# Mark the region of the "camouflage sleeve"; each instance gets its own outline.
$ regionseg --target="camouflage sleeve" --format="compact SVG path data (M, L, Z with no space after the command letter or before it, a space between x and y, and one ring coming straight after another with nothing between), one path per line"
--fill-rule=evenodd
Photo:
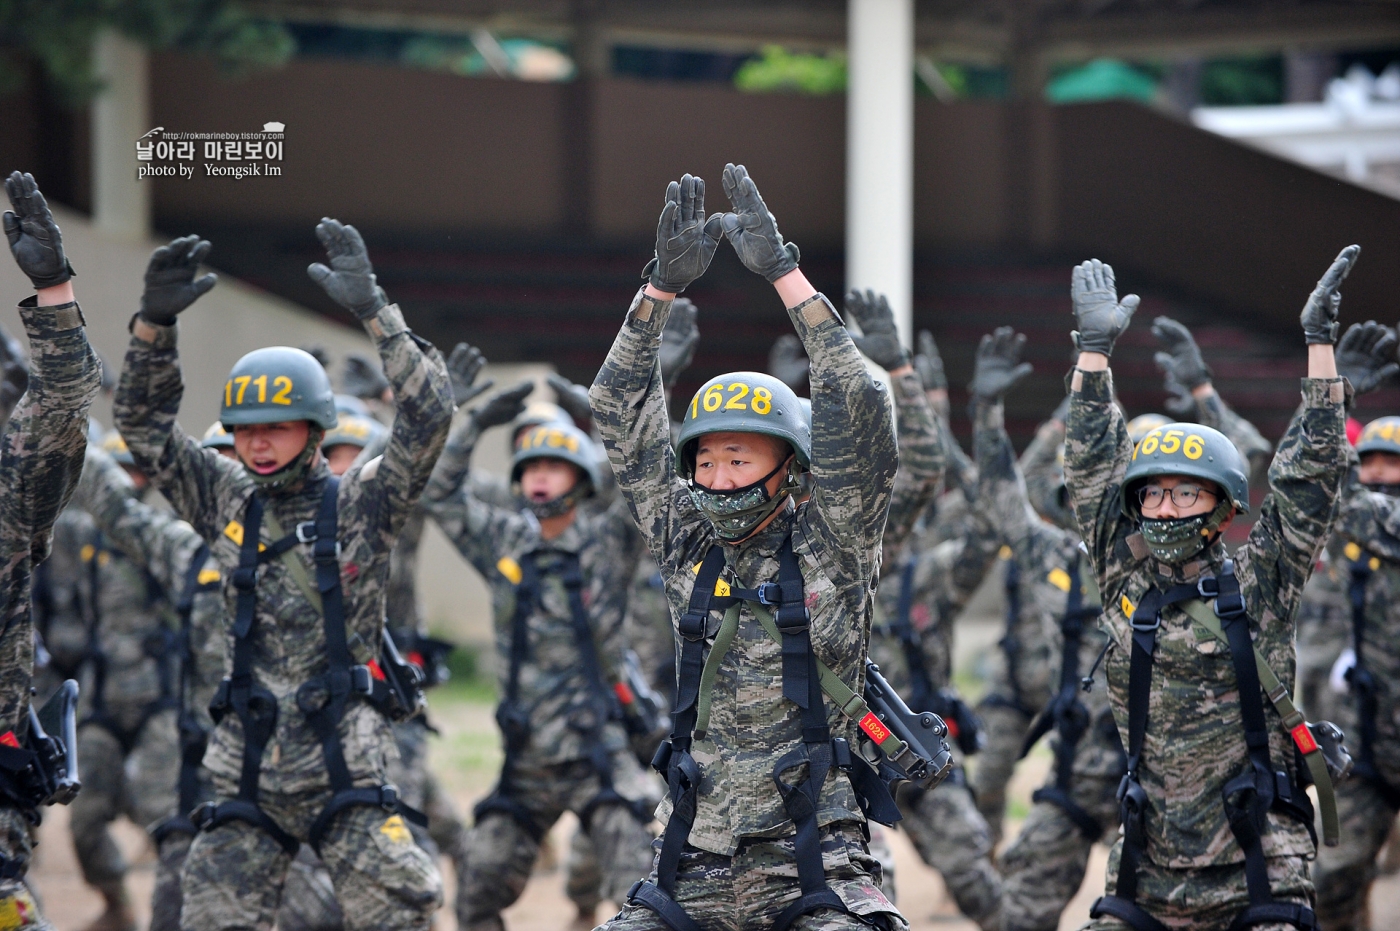
M1025 484L1010 439L1005 430L1003 404L978 401L975 407L974 447L978 473L977 496L973 503L972 514L989 517L998 539L1019 552L1024 550L1032 536L1040 528L1040 521L1030 505Z
M184 392L177 347L178 326L150 326L156 335L150 343L133 335L128 346L113 405L114 421L138 466L171 503L179 515L190 522L205 539L215 538L223 529L218 520L227 502L244 489L248 480L241 465L211 449L202 449L197 439L186 434L176 421Z
M1216 391L1196 400L1197 420L1200 424L1214 428L1224 434L1236 447L1249 464L1254 477L1261 477L1268 467L1269 456L1273 448L1252 423L1233 410Z
M855 579L873 579L899 459L887 390L871 376L839 316L825 296L819 293L787 311L810 359L809 380L812 405L812 471L815 485L813 500L820 518L811 525L826 532L830 552L848 559Z
M657 359L662 330L670 313L671 303L651 299L642 288L634 298L623 324L589 392L596 426L605 446L616 482L654 557L664 567L682 524L702 519L676 475L669 416Z
M614 499L603 516L601 523L602 542L609 559L622 568L614 577L621 579L631 579L636 575L638 563L645 547L645 542L623 499ZM627 610L626 603L631 590L631 585L616 585L616 595L623 603L620 610L601 613L609 620L608 626L598 632L599 645L606 666L615 670L623 654L631 645L627 638L628 629L626 624Z
M156 578L173 600L179 599L189 567L204 541L190 525L167 510L152 507L135 498L131 482L123 469L104 451L89 447L82 477L73 503L90 514L107 541Z
M1131 458L1133 449L1122 413L1115 401L1111 371L1081 371L1082 387L1072 393L1066 425L1066 448L1065 471L1071 504L1080 533L1098 573L1102 592L1117 590L1108 580L1109 572L1129 569L1139 561L1128 547L1127 540L1134 528L1121 511L1118 489Z
M473 492L469 476L469 461L480 434L474 418L467 417L453 430L421 501L423 507L461 554L484 578L491 579L501 554L514 550L514 541L528 531L528 523L532 518L519 511L494 505L480 499Z
M5 428L0 453L0 538L4 549L0 584L5 600L0 645L0 729L19 732L27 711L33 661L33 634L31 622L31 577L33 565L47 557L53 524L69 500L80 477L86 444L87 412L100 384L100 365L87 340L83 317L77 303L40 307L33 296L19 305L20 317L30 341L31 368L28 386Z
M386 305L363 324L379 351L384 373L394 390L395 414L388 444L376 468L363 466L346 474L346 485L357 480L365 488L357 497L360 508L370 512L370 523L380 535L385 549L391 548L398 533L423 492L444 445L455 409L453 392L441 352L407 328L397 304Z
M1065 423L1051 418L1039 426L1034 437L1019 459L1020 470L1028 488L1052 482L1058 483L1062 478L1061 452L1065 439Z
M1345 423L1348 387L1344 379L1302 379L1304 405L1281 440L1269 471L1270 491L1245 544L1235 554L1249 615L1263 625L1273 619L1292 624L1305 584L1328 535L1347 466Z
M936 495L946 460L946 444L942 435L942 422L935 414L917 374L911 371L892 380L896 414L899 463L894 485L888 519L883 538L883 561L890 563L908 538L915 524Z

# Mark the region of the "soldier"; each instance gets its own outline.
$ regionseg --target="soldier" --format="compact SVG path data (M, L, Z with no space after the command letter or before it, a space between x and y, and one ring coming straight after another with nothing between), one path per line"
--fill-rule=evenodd
M232 624L232 676L221 684L210 711L219 719L205 757L218 801L197 811L198 834L184 866L182 927L270 927L292 855L309 842L329 868L348 928L426 928L442 894L436 865L413 841L396 788L387 782L384 759L395 752L387 718L365 700L374 689L368 663L380 654L389 550L431 471L447 430L453 402L441 355L409 331L379 287L357 230L326 218L316 229L334 267L314 263L308 271L332 298L362 319L394 387L397 412L384 456L331 477L318 448L324 432L335 426L334 399L323 367L303 351L281 346L249 353L235 365L224 391L220 421L233 433L238 462L202 448L175 423L182 391L176 345L176 317L214 282L193 277L209 245L190 237L158 250L152 262L165 273L147 290L136 318L115 405L117 422L139 464L206 541L221 575Z
M3 547L1 590L6 593L0 637L0 819L0 911L14 928L52 929L25 884L32 848L32 827L39 822L38 808L53 797L30 780L36 760L29 728L30 689L34 660L34 634L31 622L31 580L34 566L48 556L51 530L79 480L85 446L88 409L100 386L100 366L86 338L83 315L76 301L59 228L31 175L14 172L4 182L12 208L3 214L3 228L16 264L34 285L35 295L19 302L19 315L30 342L31 369L27 388L5 426L0 452L0 540Z
M1041 615L1057 654L1051 664L1057 691L1049 704L1039 712L1022 745L1022 755L1043 735L1053 729L1055 761L1049 782L1034 793L1032 806L1020 833L1003 854L1002 927L1010 931L1054 931L1061 913L1082 884L1092 845L1117 827L1116 791L1124 770L1123 752L1104 686L1081 695L1081 675L1092 672L1105 641L1089 628L1099 612L1097 593L1077 535L1044 519L1034 511L1004 423L1002 397L1031 370L1020 358L1025 339L1008 327L982 339L970 392L974 398L975 446L979 484L974 509L989 514L1001 541L1013 551L1015 563L1024 568L1029 605ZM1045 496L1058 502L1060 495Z
M1315 554L1325 539L1344 470L1346 382L1336 376L1333 353L1340 300L1338 289L1359 249L1344 249L1313 292L1300 316L1309 352L1302 407L1282 441L1270 471L1272 489L1246 542L1228 559L1221 536L1236 514L1250 511L1245 461L1225 436L1208 427L1184 423L1159 427L1132 448L1113 395L1108 356L1139 302L1134 294L1118 300L1111 268L1094 259L1074 269L1072 290L1079 355L1071 383L1066 470L1073 506L1103 597L1102 627L1112 642L1105 661L1111 704L1128 753L1127 773L1119 791L1123 834L1110 855L1106 895L1093 903L1091 929L1136 928L1314 927L1306 859L1315 851L1312 807L1302 788L1296 756L1302 753L1322 803L1325 839L1336 843L1330 779L1315 737L1291 702L1293 618Z
M522 893L541 840L564 811L574 811L593 843L602 872L601 896L620 902L632 882L645 874L650 860L649 808L657 797L628 747L622 707L616 693L626 597L640 540L621 502L602 512L579 507L598 484L598 466L589 437L571 424L541 424L526 431L516 445L510 478L524 507L496 507L473 497L467 477L470 458L482 430L510 420L517 412L494 399L459 422L435 471L423 502L445 533L493 589L501 702L497 712L506 754L497 786L475 809L476 824L466 839L469 873L458 910L463 929L503 928L500 913Z
M868 852L854 778L869 798L884 784L863 779L874 772L848 753L858 728L823 699L824 688L859 692L883 529L898 460L887 392L870 377L836 311L799 272L797 247L787 244L744 167L727 165L723 182L735 211L706 218L703 181L688 175L670 184L647 277L591 390L592 407L622 493L661 569L680 640L679 694L673 731L654 764L668 776L669 795L657 813L667 824L649 881L635 883L627 905L606 928L692 930L700 927L907 928L907 923L879 889L879 868ZM691 399L673 449L656 352L675 296L704 272L724 231L744 266L772 282L810 356L813 412L810 429L790 388L771 376L745 372L713 378ZM791 504L803 466L812 469L813 496L798 509ZM891 377L902 378L909 370L907 358L891 365Z

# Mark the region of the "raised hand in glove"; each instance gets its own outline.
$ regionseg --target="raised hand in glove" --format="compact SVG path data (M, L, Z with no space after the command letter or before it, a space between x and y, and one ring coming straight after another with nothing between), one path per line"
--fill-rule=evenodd
M845 310L861 328L862 335L852 335L853 341L858 349L872 361L889 371L909 365L909 354L900 341L893 313L886 297L871 290L865 292L853 291L847 294L845 300Z
M669 317L663 331L658 356L663 386L668 389L673 388L680 376L692 363L699 338L697 323L697 307L687 298L677 298L672 305Z
M524 400L535 389L535 382L527 380L511 388L497 393L471 414L481 430L511 422L525 410Z
M36 291L68 282L74 273L64 254L61 233L44 198L31 174L14 171L4 182L12 210L3 213L3 228L17 265L30 279Z
M1118 301L1112 266L1093 258L1075 267L1072 276L1071 296L1078 327L1072 334L1077 349L1081 352L1092 352L1110 356L1117 338L1127 327L1140 301L1137 295L1131 294Z
M1165 369L1163 386L1168 395L1164 402L1166 409L1173 414L1184 417L1196 410L1196 401L1189 388L1179 381L1170 369ZM1159 359L1158 366L1162 367ZM1159 352L1158 356L1164 355Z
M1359 245L1351 245L1342 250L1312 291L1299 318L1308 344L1336 344L1339 331L1339 317L1341 297L1338 289L1359 257L1360 249Z
M345 370L342 380L343 391L348 394L363 399L381 399L386 389L391 387L377 362L364 355L356 354L348 354L345 360Z
M776 223L743 165L726 164L722 178L724 190L734 209L722 216L724 232L743 265L751 271L764 277L771 283L796 269L800 260L800 252L795 244L784 242Z
M447 360L447 369L456 405L462 406L489 389L494 385L494 381L487 380L479 384L475 381L487 361L480 350L464 342L458 342Z
M921 330L916 338L918 351L914 356L912 362L918 373L925 391L947 390L947 380L942 359L931 332L927 330Z
M1152 332L1165 349L1155 354L1154 359L1159 369L1168 374L1189 391L1209 382L1213 374L1204 361L1200 350L1189 329L1177 321L1165 316L1159 316L1153 321Z
M997 403L1014 386L1033 372L1033 366L1029 363L1019 361L1027 338L1022 334L1017 334L1012 327L1002 327L982 337L977 351L973 378L969 385L969 393L979 400Z
M800 340L796 335L789 333L778 337L770 350L767 371L797 393L808 381L810 361Z
M643 274L657 290L669 293L679 293L706 272L718 245L722 230L721 214L705 215L705 181L686 173L679 182L671 182L667 188L666 203L659 220L654 256L644 269Z
M388 303L386 295L379 287L362 238L356 228L330 218L323 218L316 228L317 235L327 252L331 264L313 263L307 267L309 276L320 285L331 299L363 320L368 319Z
M195 279L198 268L210 251L212 245L194 234L173 240L168 245L159 247L152 253L145 276L145 286L141 300L140 317L153 325L169 326L174 323L178 315L215 286L218 277L211 273Z
M1400 365L1396 364L1397 335L1389 327L1374 321L1354 324L1347 329L1336 348L1335 360L1338 375L1347 378L1357 395L1372 392L1400 373Z
M579 423L588 423L593 417L586 388L556 374L550 374L547 378L547 383L555 392L558 405L574 420Z

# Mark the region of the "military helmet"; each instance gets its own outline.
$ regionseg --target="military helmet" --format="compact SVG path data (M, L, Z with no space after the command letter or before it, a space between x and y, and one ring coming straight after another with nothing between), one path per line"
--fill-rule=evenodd
M1121 485L1123 513L1135 520L1139 515L1133 493L1135 486L1150 478L1165 475L1180 475L1209 481L1220 487L1239 513L1249 513L1249 494L1246 464L1235 445L1223 434L1212 428L1193 423L1167 423L1148 432L1136 446Z
M574 421L561 407L552 402L538 401L530 403L510 424L509 435L513 452L519 438L530 428L544 424L558 424L574 426Z
M1128 421L1126 428L1130 439L1136 446L1150 431L1174 422L1169 417L1156 413L1140 414Z
M366 417L372 417L371 412L367 404L361 399L352 395L344 394L334 394L335 411L339 414L349 414Z
M525 464L534 459L551 458L566 461L578 467L595 491L600 485L599 465L592 439L572 423L559 423L551 422L533 426L523 433L516 444L511 465L511 483L520 481Z
M216 421L205 431L201 443L202 448L234 448L233 435L226 430L221 422Z
M809 467L811 458L811 424L798 398L789 386L771 375L754 372L735 372L713 378L700 387L686 409L675 442L677 472L685 479L692 478L696 444L702 435L721 432L754 433L775 437L791 445L800 466Z
M807 425L810 434L812 423L812 403L810 399L806 398L798 397L798 403L802 412L803 417Z
M125 466L135 466L135 462L126 442L122 436L116 429L107 432L102 439L101 447L107 453L118 463Z
M305 350L281 346L258 349L243 356L232 369L224 390L220 420L227 430L240 425L306 420L327 431L336 425L335 401L329 378L320 363Z
M338 445L347 445L363 449L373 444L384 434L385 428L372 417L340 412L336 425L326 433L321 443L321 450L327 450Z
M1400 416L1385 416L1372 421L1366 425L1356 445L1356 453L1360 456L1372 452L1383 452L1400 455Z

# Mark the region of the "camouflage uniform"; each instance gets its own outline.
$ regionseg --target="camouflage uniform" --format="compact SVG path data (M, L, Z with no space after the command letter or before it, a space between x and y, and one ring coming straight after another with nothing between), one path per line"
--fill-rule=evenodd
M576 507L572 524L558 537L544 541L534 514L517 506L501 508L477 499L467 478L468 464L480 431L470 416L452 434L422 501L452 542L492 588L496 622L497 670L502 704L498 719L518 713L529 720L515 747L507 734L507 759L492 799L502 803L478 809L477 822L466 838L469 874L458 911L462 928L501 927L500 913L522 893L543 837L564 811L576 812L590 835L603 868L602 896L618 901L648 869L651 837L644 813L657 799L656 786L632 756L624 729L618 721L600 717L599 702L611 699L612 667L623 650L623 615L640 539L620 501L604 512ZM597 696L576 633L561 557L576 557L601 680L609 696ZM531 596L530 613L523 619L529 634L527 652L521 657L514 707L508 702L517 599ZM532 560L538 570L536 596L519 586Z
M1176 605L1161 611L1140 777L1147 799L1143 864L1138 873L1137 903L1169 928L1226 928L1249 903L1244 876L1244 853L1232 834L1222 804L1222 786L1249 765L1231 654ZM1236 571L1257 648L1288 687L1294 681L1293 618L1316 552L1325 539L1345 465L1344 403L1348 392L1342 379L1303 379L1303 408L1282 440L1270 470L1272 489L1246 542L1234 555ZM1110 698L1120 732L1127 733L1128 677L1132 645L1131 612L1156 585L1186 583L1219 570L1227 554L1219 538L1185 566L1153 561L1134 524L1122 514L1118 490L1133 451L1113 396L1110 372L1085 372L1071 400L1065 468L1074 509L1096 570L1105 608L1100 623L1114 644L1105 661ZM1305 860L1316 850L1308 826L1270 811L1262 840L1273 896L1281 902L1309 903L1313 894ZM1271 760L1296 774L1295 750L1272 705L1265 703ZM1122 839L1110 855L1107 888L1115 889ZM1125 928L1116 918L1092 920L1092 929Z
M398 412L387 451L379 461L353 467L341 480L338 507L341 576L348 640L356 663L378 655L390 549L430 472L446 435L453 403L443 361L435 349L411 335L395 305L387 305L366 322L394 388ZM143 323L154 332L153 342L132 339L116 397L116 420L138 464L207 541L224 578L224 594L232 616L237 595L231 579L242 549L229 531L242 520L256 485L241 465L201 446L174 423L182 393L174 328ZM322 747L296 702L296 690L325 667L324 620L280 559L265 563L259 572L253 645L254 679L278 698L277 727L261 759L259 807L301 843L332 795ZM350 927L426 927L442 893L436 864L416 845L400 817L358 804L334 818L321 848ZM248 823L232 822L198 835L181 876L186 894L181 924L191 927L270 927L290 858L272 836ZM354 786L377 787L386 783L386 761L396 754L387 720L367 703L351 701L337 731ZM205 759L218 799L235 798L241 769L243 736L240 720L230 713L214 731ZM267 495L267 509L284 528L315 518L329 473L321 461L301 481ZM310 568L304 544L290 551Z
M1400 510L1394 497L1368 490L1353 480L1338 510L1334 540L1340 541L1336 609L1347 629L1347 646L1351 646L1351 608L1349 593L1354 571L1364 593L1363 641L1358 652L1376 687L1375 736L1371 746L1376 774L1387 786L1366 778L1361 766L1335 787L1342 833L1340 846L1321 849L1314 870L1319 924L1329 931L1362 931L1369 926L1368 897L1377 872L1376 859L1400 808L1400 760L1400 598ZM1352 753L1361 761L1359 716L1356 697L1327 694L1326 713L1346 732Z
M883 530L898 460L887 392L871 378L840 319L826 299L818 295L788 311L811 360L814 494L801 508L783 507L765 529L726 550L735 578L751 585L778 575L778 553L789 536L803 577L812 649L837 675L860 691ZM748 602L739 602L737 634L717 670L706 733L696 732L691 752L701 771L696 812L675 885L677 902L704 928L764 927L800 893L794 856L793 824L773 781L774 761L801 745L800 708L782 697L781 645L768 638ZM642 293L634 298L623 326L591 390L593 409L619 485L662 571L673 617L688 607L696 565L718 541L713 525L696 507L677 475L656 351L671 305ZM908 926L879 889L879 868L866 851L861 810L846 773L834 768L820 788L816 808L826 881L853 915L820 910L798 917L793 928L855 928L870 920L888 929ZM656 912L631 903L605 927L616 929L665 929ZM829 703L826 707L831 734L855 742L857 727ZM669 797L657 811L665 822L672 814ZM707 638L717 634L719 618L711 613Z
M20 304L20 317L30 340L31 370L28 388L6 426L0 449L0 533L4 554L0 591L6 592L0 640L0 733L19 741L26 732L35 641L31 621L31 585L34 566L48 555L52 529L80 477L86 440L87 411L100 386L100 366L86 339L81 312L76 303L39 307L32 297ZM51 928L23 882L32 851L31 821L38 815L6 799L0 802L0 916L13 928Z
M1098 824L1097 832L1082 828L1064 807L1039 792L1022 828L1000 860L1005 878L1002 903L1003 927L1011 931L1054 931L1061 912L1082 885L1092 845L1118 824L1117 788L1124 770L1124 757L1101 672L1094 690L1085 695L1074 682L1075 696L1087 713L1086 730L1075 745L1068 799ZM1025 567L1032 605L1041 613L1055 651L1051 666L1057 683L1064 650L1061 622L1065 619L1074 570L1078 567L1081 587L1090 581L1091 568L1080 556L1078 535L1045 521L1032 510L1011 442L1005 431L1002 404L979 401L976 408L975 443L979 479L978 508L991 516L1000 538L1010 547L1018 564ZM1087 674L1106 641L1094 630L1083 630L1076 662L1080 675ZM1038 432L1038 437L1054 443L1059 431L1053 424ZM1054 795L1057 775L1053 770L1045 791ZM1092 586L1086 600L1093 602Z
M76 587L89 639L83 667L78 744L79 766L85 789L71 806L70 831L84 879L110 902L122 901L127 864L109 831L109 824L122 814L141 827L152 827L175 809L175 785L169 774L178 769L180 754L177 727L178 658L174 649L175 617L163 586L143 565L112 546L99 526L87 515L83 532L64 535L67 543L79 546L75 560L70 552L64 562L77 563L81 574ZM138 496L128 481L124 494Z

